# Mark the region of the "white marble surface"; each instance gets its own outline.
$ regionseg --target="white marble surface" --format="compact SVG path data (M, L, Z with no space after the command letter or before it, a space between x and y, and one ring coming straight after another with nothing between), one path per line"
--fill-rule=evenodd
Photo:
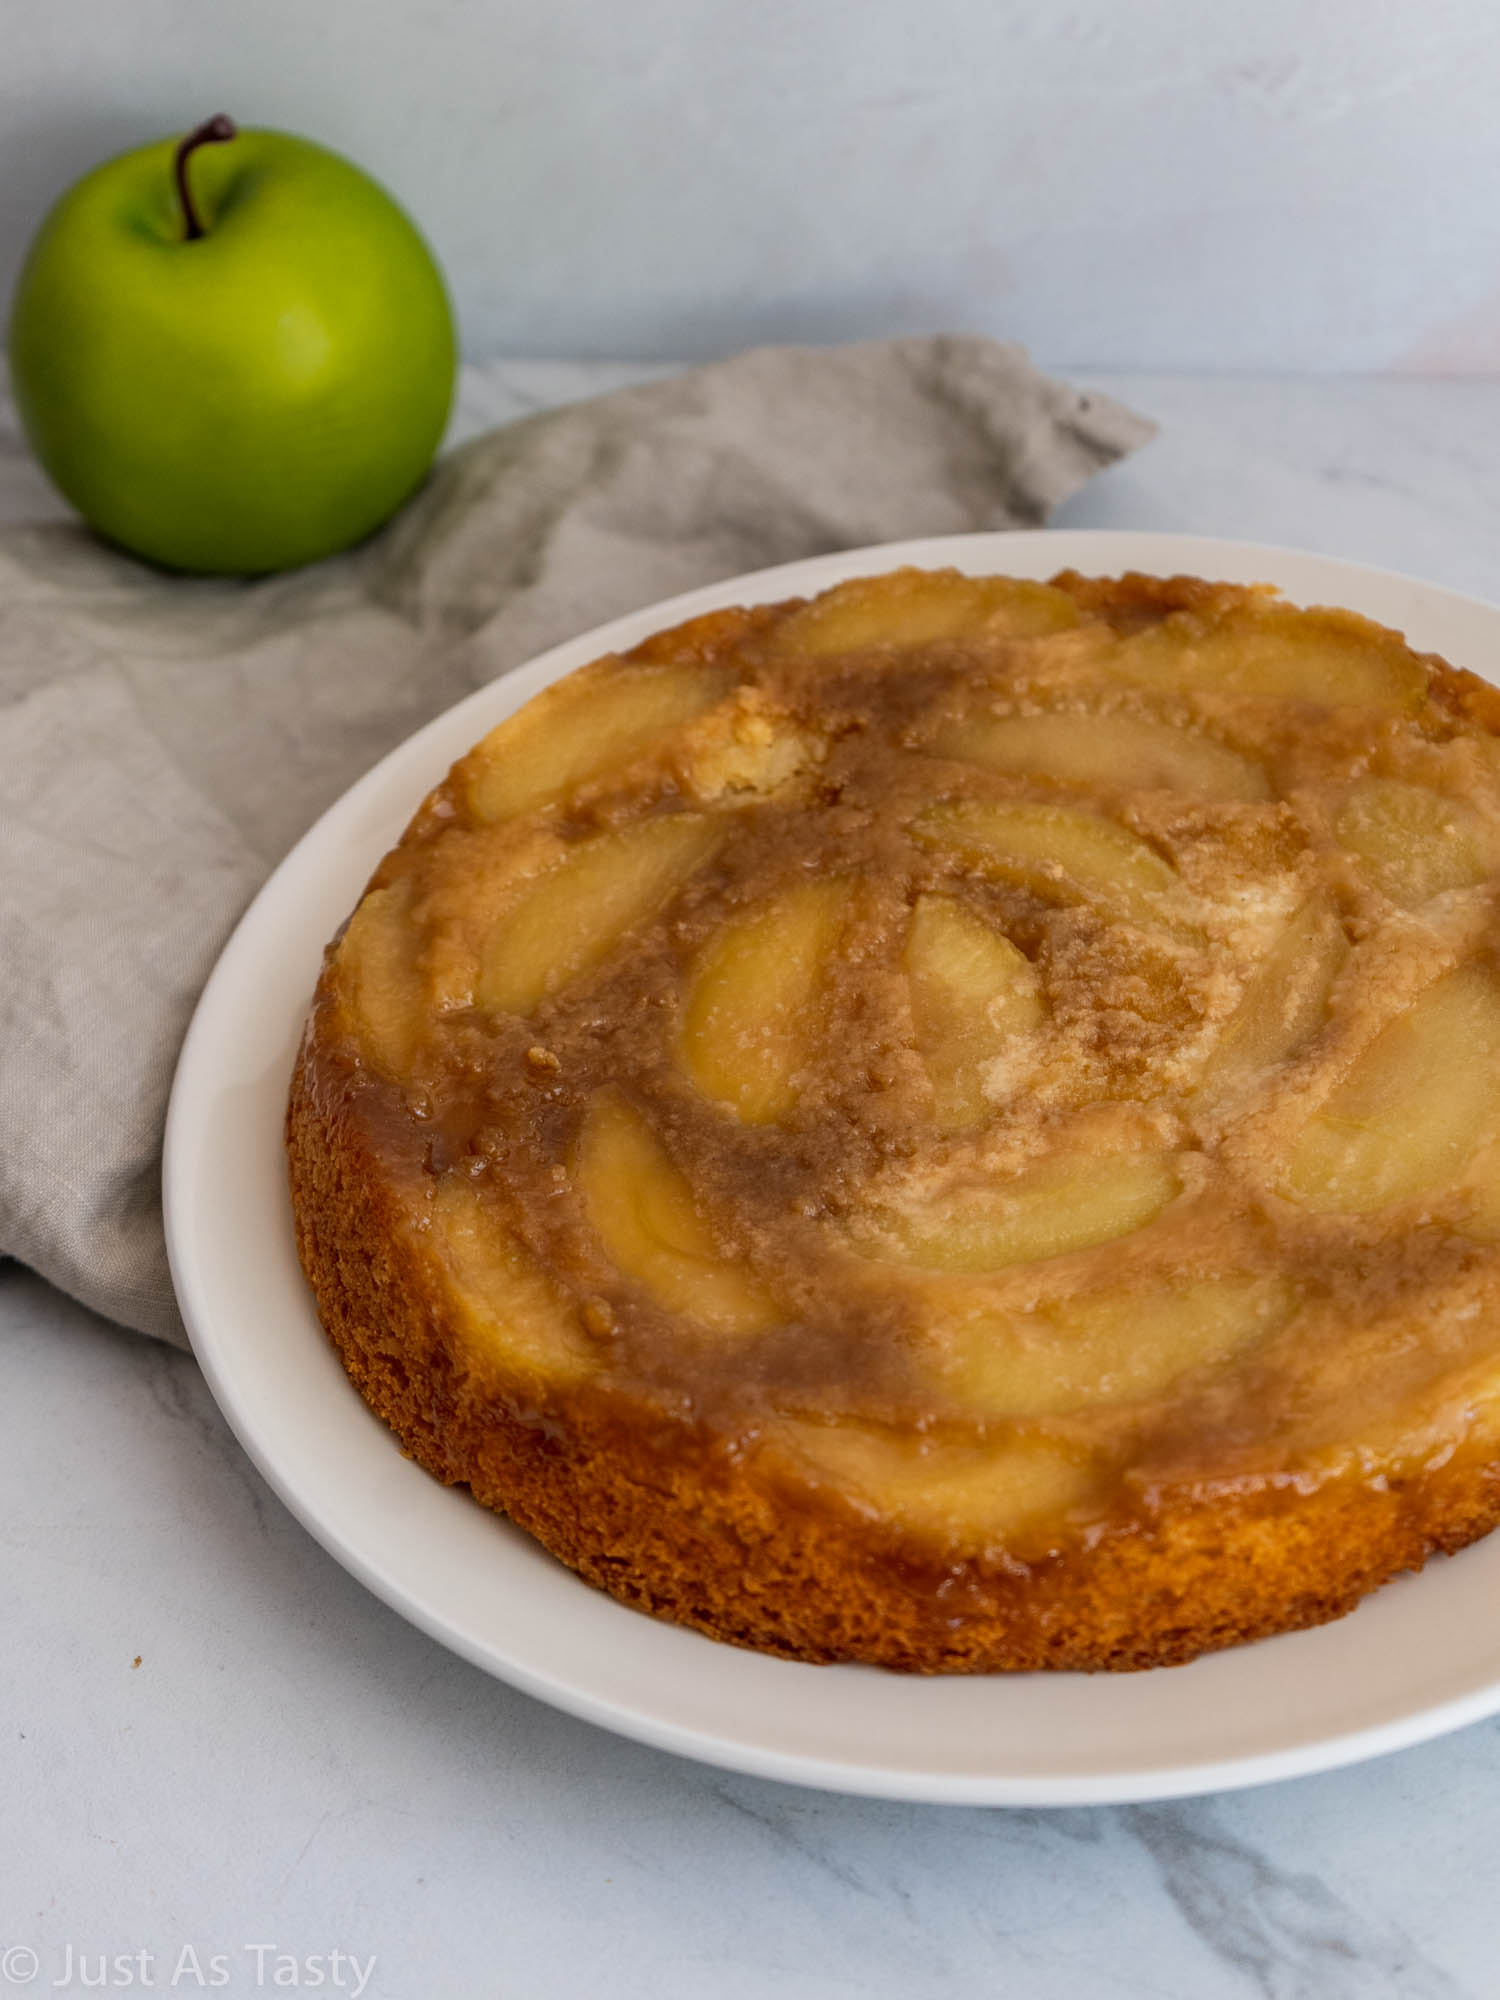
M1367 2000L1485 2000L1497 1990L1492 1883L1500 1832L1500 1722L1353 1770L1216 1799L1136 1808L1046 1812L971 1811L846 1800L715 1773L615 1739L500 1686L405 1625L314 1545L258 1480L219 1417L190 1359L103 1326L14 1266L0 1270L0 1330L8 1398L3 1484L5 1641L0 1657L0 1990L211 1990L219 1954L229 1993L362 1989L381 2000L478 1995L504 2000L831 2000L1017 1994L1029 2000ZM1500 599L1500 382L1256 381L1131 377L1099 382L1163 422L1161 439L1068 505L1061 525L1186 529L1280 541L1416 571ZM525 364L466 379L460 431L543 401L602 388L626 372ZM24 480L0 498L11 518L51 503Z
M1493 370L1500 362L1500 123L1493 114L1500 18L1490 0L1318 0L755 0L214 0L6 0L0 86L0 310L28 239L59 192L95 163L221 110L340 148L388 183L427 231L451 279L467 350L708 357L760 340L837 339L950 325L1019 339L1059 361L1118 367Z

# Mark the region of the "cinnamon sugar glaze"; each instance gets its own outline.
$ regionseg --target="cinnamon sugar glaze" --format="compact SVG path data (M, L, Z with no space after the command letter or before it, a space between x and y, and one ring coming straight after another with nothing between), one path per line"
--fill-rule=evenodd
M711 615L569 677L491 733L425 804L329 953L295 1081L288 1132L300 1247L325 1320L360 1388L428 1468L505 1510L591 1580L644 1607L769 1651L931 1670L1147 1665L1338 1614L1387 1575L1488 1530L1500 1512L1500 752L1491 690L1356 617L1192 579L1028 582L904 571L800 603Z

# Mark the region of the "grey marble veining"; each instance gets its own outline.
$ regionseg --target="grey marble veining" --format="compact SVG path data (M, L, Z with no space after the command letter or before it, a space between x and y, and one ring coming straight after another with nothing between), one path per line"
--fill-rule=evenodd
M1482 2000L1500 1992L1493 1885L1500 1848L1500 1722L1343 1772L1216 1798L1129 1808L1011 1813L845 1799L722 1773L625 1742L526 1699L445 1652L374 1599L303 1533L238 1450L190 1359L107 1328L18 1269L0 1268L0 1336L7 1393L0 1668L0 1981L11 1945L38 1953L32 1991L90 1991L58 1981L68 1968L144 1951L162 1991L186 1946L226 1958L230 1992L273 1991L274 1959L245 1954L258 1941L309 1967L335 1950L377 1962L365 1990L383 2000L479 1995L521 2000L938 2000L954 1994L1083 2000ZM1062 524L1181 528L1289 542L1397 566L1500 598L1500 383L1247 383L1113 376L1099 383L1162 421L1161 439L1070 503ZM459 432L628 375L538 362L467 377Z
M305 1957L337 1947L380 1962L372 1993L555 1996L908 1996L1019 1992L1044 2000L1100 1996L1268 1996L1268 2000L1483 2000L1495 1991L1490 1883L1500 1831L1500 1727L1490 1723L1375 1764L1234 1796L1131 1808L1011 1813L843 1799L711 1770L617 1739L526 1699L445 1652L371 1597L302 1532L242 1457L189 1358L117 1333L12 1266L0 1276L0 1326L10 1395L4 1530L8 1644L0 1658L0 1713L9 1729L0 1838L0 1944L29 1943L56 1974L67 1942L84 1952L228 1950L261 1938Z

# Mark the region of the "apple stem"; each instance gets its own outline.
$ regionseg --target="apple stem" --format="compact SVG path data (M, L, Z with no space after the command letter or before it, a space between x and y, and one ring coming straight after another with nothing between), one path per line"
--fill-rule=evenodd
M202 144L228 141L236 136L237 129L232 119L224 114L216 114L189 133L178 145L175 156L175 172L177 188L185 223L185 240L192 241L202 238L205 232L192 200L187 171L188 160L193 152Z

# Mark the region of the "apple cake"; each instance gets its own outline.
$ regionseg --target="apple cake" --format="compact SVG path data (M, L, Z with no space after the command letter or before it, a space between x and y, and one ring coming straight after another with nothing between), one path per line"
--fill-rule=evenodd
M1292 608L1271 591L1176 578L1018 580L902 569L801 601L709 614L560 680L484 738L424 803L328 952L292 1084L287 1141L300 1254L325 1324L359 1390L423 1467L507 1515L591 1583L644 1610L772 1654L928 1672L1145 1667L1341 1615L1386 1578L1489 1531L1500 1503L1500 693L1348 611Z

